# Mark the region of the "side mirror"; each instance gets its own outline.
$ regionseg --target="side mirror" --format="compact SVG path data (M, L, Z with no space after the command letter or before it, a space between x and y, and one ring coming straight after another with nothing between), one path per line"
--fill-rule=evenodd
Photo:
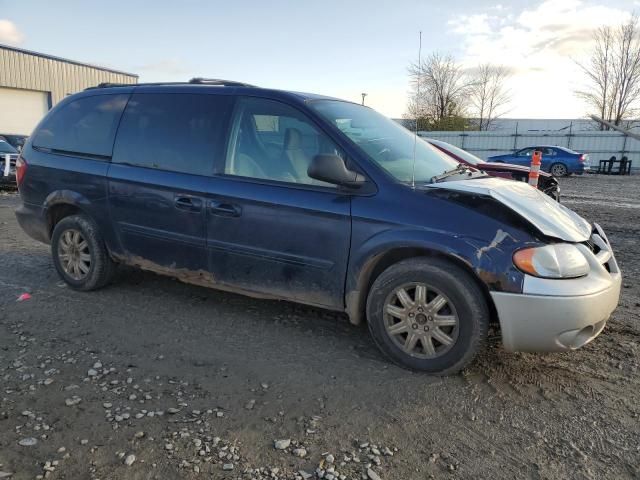
M319 154L314 157L307 171L308 176L314 179L333 184L345 187L354 188L358 188L366 182L366 178L362 175L354 171L348 169L343 159L337 155L331 154Z

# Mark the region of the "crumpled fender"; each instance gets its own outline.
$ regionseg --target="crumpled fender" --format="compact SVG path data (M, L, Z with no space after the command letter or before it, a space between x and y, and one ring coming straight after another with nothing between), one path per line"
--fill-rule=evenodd
M510 254L516 246L522 246L522 242L516 240L508 230L498 229L491 241L457 235L444 231L425 229L391 229L379 233L366 240L357 251L351 251L345 289L345 299L346 309L352 323L360 323L371 274L378 262L389 252L404 249L415 249L446 258L472 272L488 290L503 291L515 293L522 293L523 274L513 266Z

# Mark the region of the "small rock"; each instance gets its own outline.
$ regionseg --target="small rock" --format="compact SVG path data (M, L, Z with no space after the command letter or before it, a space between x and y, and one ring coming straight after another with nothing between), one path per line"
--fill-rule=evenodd
M86 439L81 439L80 442L81 445L86 445L88 444L88 440Z
M173 451L173 444L169 443L165 444L165 450L171 451L172 449Z
M330 464L333 464L335 460L335 457L331 454L330 454L325 457L326 462Z
M228 471L230 471L234 469L234 465L231 463L227 463L223 465L223 470Z
M308 480L312 478L313 476L313 474L311 474L303 470L299 470L298 473L302 478L304 480Z
M18 442L20 444L19 445L27 447L33 446L37 444L37 439L32 437L29 437L22 439Z
M381 480L381 477L374 471L370 468L368 468L367 471L367 475L370 480Z
M102 404L105 409L109 409L112 408L112 403L106 402Z
M128 455L127 455L124 461L124 464L128 466L131 466L136 460L136 456L132 454Z
M282 440L276 440L274 443L275 449L282 450L283 450L289 447L291 443L291 439L284 439Z
M180 413L180 409L172 407L167 410L167 412L170 414L177 414L179 411Z
M99 370L100 369L104 366L103 365L102 363L98 361L99 362L95 362L93 366L93 369Z
M78 404L81 402L81 398L77 396L73 396L73 397L65 399L65 404L68 406L73 406Z
M304 448L300 447L293 450L293 454L298 457L303 458L307 455L307 450Z
M143 438L145 435L146 434L142 431L139 431L134 434L134 437L140 439L138 438Z
M94 377L98 375L98 374L97 370L93 369L94 368L88 370L87 375L90 377Z
M245 405L245 409L249 410L253 409L254 406L256 402L254 399L250 399Z
M10 477L14 474L10 472L8 472L0 471L0 479L5 479Z

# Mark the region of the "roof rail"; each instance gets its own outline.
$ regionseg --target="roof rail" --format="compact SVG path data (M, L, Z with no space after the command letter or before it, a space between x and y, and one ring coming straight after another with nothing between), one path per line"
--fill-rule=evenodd
M85 90L97 89L101 88L124 87L149 86L181 85L190 85L188 84L204 85L237 87L254 87L256 86L242 82L219 79L213 79L197 77L191 79L187 82L163 82L141 83L130 83L132 84L105 82L100 83L96 86L86 88Z
M210 85L229 86L252 87L256 86L242 82L219 79L196 77L189 80L189 84L203 84Z

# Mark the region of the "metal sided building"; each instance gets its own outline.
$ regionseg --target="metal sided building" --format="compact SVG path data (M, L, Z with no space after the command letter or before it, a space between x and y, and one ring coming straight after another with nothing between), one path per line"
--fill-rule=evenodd
M66 96L103 82L132 84L138 82L138 75L87 64L8 46L0 45L0 134L19 134L30 135L37 123L50 108Z

